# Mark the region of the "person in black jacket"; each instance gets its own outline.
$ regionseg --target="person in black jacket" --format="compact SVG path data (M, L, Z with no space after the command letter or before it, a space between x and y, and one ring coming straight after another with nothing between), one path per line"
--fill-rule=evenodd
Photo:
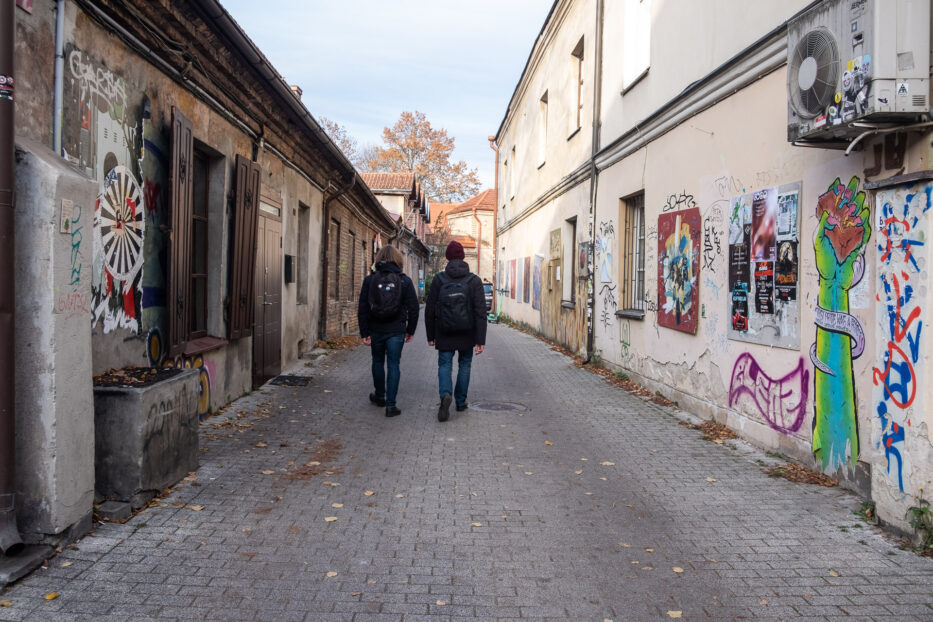
M450 241L445 252L448 263L443 273L438 273L432 281L425 309L425 321L428 344L438 349L438 378L440 401L438 421L448 421L452 394L458 411L467 409L467 398L473 354L480 355L484 350L487 326L484 290L480 278L471 272L464 259L464 251L462 245L456 241ZM454 352L459 353L456 386L451 385ZM457 322L456 317L463 317L462 323Z
M368 396L372 403L385 407L385 417L393 417L402 413L396 404L400 375L400 362L403 345L411 341L416 330L419 312L419 304L413 283L409 277L402 272L403 257L400 251L388 244L378 251L375 258L375 271L364 279L360 293L358 308L358 324L363 343L371 347L374 391Z

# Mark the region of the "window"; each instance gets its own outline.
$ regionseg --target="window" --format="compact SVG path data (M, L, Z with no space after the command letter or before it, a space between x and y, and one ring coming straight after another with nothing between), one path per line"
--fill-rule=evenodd
M575 303L575 298L576 294L575 289L577 273L576 264L577 266L577 218L573 217L565 221L564 232L564 243L567 250L564 254L563 267L561 271L563 275L562 296L562 300L566 302Z
M340 256L340 223L335 220L331 220L328 231L328 287L329 300L339 300L339 278Z
M538 146L539 166L543 166L546 160L547 147L548 109L548 93L546 90L539 102L539 126L538 128L539 142Z
M516 148L514 145L511 150L512 171L509 180L509 194L510 198L514 199L515 193L515 178L517 177L518 171L516 153Z
M581 37L571 54L572 76L571 82L572 100L573 103L570 118L574 121L571 129L571 136L582 127L582 112L583 104L582 91L584 80L584 39Z
M310 239L310 207L302 203L299 203L298 222L298 252L296 272L296 278L297 285L296 300L297 304L308 304L308 292L309 286L308 275L303 273L305 267L310 265L309 247Z
M193 188L191 218L189 292L190 312L188 338L193 339L207 335L208 240L209 172L208 158L202 151L195 149L193 153Z
M624 225L621 242L620 255L621 292L620 296L621 314L637 317L643 317L645 305L644 299L645 287L645 234L644 211L644 194L641 193L620 201L620 220Z
M622 84L623 94L648 73L650 62L651 0L625 0L625 7L623 33Z
M503 169L502 174L503 186L511 189L510 172L509 162L506 158L503 163ZM503 202L502 206L503 212L503 218L505 214L506 202ZM508 184L508 186L505 185Z
M350 265L349 276L349 285L347 289L346 296L346 300L352 300L357 290L357 284L356 280L357 272L357 257L355 252L356 246L356 236L354 232L349 232L349 246L348 244Z

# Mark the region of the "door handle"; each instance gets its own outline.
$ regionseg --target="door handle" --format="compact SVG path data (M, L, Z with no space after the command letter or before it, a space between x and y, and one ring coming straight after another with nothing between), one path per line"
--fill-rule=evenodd
M275 303L269 302L264 302L261 304L265 305L269 305L270 306L274 304Z

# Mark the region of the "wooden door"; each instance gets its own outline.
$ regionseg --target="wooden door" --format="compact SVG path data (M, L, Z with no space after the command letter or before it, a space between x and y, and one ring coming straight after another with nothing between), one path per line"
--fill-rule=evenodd
M282 278L281 220L260 213L257 224L254 302L253 351L253 385L257 386L280 373L281 365L281 284Z

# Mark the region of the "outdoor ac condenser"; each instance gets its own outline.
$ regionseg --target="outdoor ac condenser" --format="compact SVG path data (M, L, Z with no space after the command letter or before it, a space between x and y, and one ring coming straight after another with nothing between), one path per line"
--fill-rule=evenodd
M869 127L887 127L929 119L930 108L931 22L931 0L827 0L789 22L787 81L788 107L788 140L806 142L839 141L854 137Z

